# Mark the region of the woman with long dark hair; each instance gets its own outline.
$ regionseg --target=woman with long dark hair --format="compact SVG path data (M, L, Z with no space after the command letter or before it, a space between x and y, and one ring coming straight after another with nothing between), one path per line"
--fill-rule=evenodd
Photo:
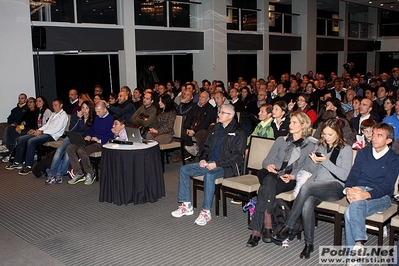
M48 102L46 98L42 96L38 96L36 99L36 106L38 110L38 114L37 123L38 128L39 128L47 123L48 120L52 113L49 107L49 106Z
M71 144L71 142L67 136L62 142L59 147L56 151L52 161L51 167L46 179L45 184L50 185L55 183L59 184L63 182L63 175L67 172L69 165L69 157L66 151L67 146ZM69 131L77 132L80 133L83 138L87 136L89 132L90 128L93 124L95 114L94 107L90 101L84 101L81 105L81 109L75 113L71 114L71 120L69 128ZM71 179L68 183L70 183Z
M320 139L316 150L310 153L303 169L313 174L303 185L300 189L284 227L279 232L275 232L275 238L279 240L283 240L292 236L292 230L298 218L302 216L304 228L305 242L305 246L299 258L310 258L310 253L314 251L314 236L315 224L314 209L323 201L337 201L344 197L343 191L347 177L348 176L352 166L353 153L351 147L346 142L344 138L339 119L333 118L325 121L322 126L322 135Z
M146 140L156 140L159 144L164 144L172 142L173 137L174 133L174 124L176 117L176 111L173 99L171 97L169 94L163 94L159 100L159 108L160 106L159 113L157 117L157 122L154 127L151 127L146 135Z
M396 100L394 96L388 96L384 99L383 104L384 111L383 109L383 111L379 113L380 121L381 121L386 117L393 116L391 115L395 114L395 108Z

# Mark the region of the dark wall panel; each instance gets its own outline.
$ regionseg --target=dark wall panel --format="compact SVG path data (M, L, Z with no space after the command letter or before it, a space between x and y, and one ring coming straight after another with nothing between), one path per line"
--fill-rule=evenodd
M344 40L342 39L321 38L320 38L317 38L316 43L316 50L319 51L343 51L344 49Z
M228 33L227 36L227 49L230 50L262 50L263 48L263 35L244 34Z
M51 51L67 51L71 50L94 51L116 51L124 49L123 40L123 29L108 29L86 28L64 27L56 27L46 26L46 50Z
M202 32L171 31L157 30L148 30L136 29L136 51L150 51L154 50L159 51L187 50L204 50L204 36Z
M257 58L256 54L250 54L240 55L235 54L231 55L228 55L228 81L231 82L236 82L239 76L242 76L245 80L250 81L252 77L256 77L257 69ZM266 77L261 77L264 78Z
M269 38L269 50L272 51L290 51L301 50L301 37L283 36L270 35Z
M348 51L353 52L361 52L374 51L374 41L355 40L349 40L348 43Z

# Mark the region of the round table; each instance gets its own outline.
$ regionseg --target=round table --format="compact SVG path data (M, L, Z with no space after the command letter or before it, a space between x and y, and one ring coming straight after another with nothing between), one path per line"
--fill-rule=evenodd
M122 145L109 143L104 145L102 149L101 164L100 192L99 199L100 202L112 202L119 205L131 203L138 204L149 202L155 202L165 195L165 187L159 146L157 142L153 141L146 144L135 143L134 145Z

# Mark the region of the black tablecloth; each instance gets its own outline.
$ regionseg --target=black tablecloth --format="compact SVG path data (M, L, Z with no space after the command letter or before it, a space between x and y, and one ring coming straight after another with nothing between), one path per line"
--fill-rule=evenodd
M159 145L153 147L137 150L123 150L111 149L103 147L102 152L100 182L100 191L99 202L113 202L118 205L131 203L138 204L149 202L155 202L165 195L165 187L161 161Z

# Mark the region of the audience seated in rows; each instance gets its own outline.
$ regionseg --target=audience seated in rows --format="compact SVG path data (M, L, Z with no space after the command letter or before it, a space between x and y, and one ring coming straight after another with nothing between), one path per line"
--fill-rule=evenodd
M14 163L5 168L9 170L17 169L21 169L19 173L21 175L27 175L32 172L36 147L50 141L58 140L63 134L68 121L68 117L65 111L62 109L63 103L61 99L55 99L52 103L53 109L54 111L51 115L47 123L43 126L36 130L32 130L29 134L19 137L18 140L15 158Z

